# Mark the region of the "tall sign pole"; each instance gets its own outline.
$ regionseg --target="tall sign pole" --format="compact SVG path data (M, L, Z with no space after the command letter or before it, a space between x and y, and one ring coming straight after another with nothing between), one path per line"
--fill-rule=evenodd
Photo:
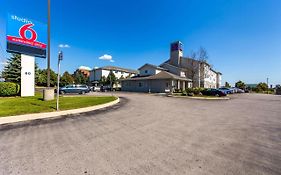
M48 0L48 50L47 65L47 87L50 87L50 5L51 1L50 3L51 0Z

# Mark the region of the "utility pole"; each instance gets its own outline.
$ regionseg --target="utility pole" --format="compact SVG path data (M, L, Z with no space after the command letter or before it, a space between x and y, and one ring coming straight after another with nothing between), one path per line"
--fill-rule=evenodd
M267 94L269 94L269 78L267 78Z
M50 87L50 5L51 1L50 3L51 0L48 0L48 50L47 65L47 87Z
M63 53L64 52L60 51L58 57L58 68L57 83L57 104L56 108L57 106L57 111L59 111L59 90L60 76L60 62L63 58Z

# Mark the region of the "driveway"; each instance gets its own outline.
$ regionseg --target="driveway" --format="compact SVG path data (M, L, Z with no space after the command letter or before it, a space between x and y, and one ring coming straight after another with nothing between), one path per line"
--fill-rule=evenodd
M131 175L148 174L154 175L179 174L212 174L216 175L229 174L281 174L281 96L249 94L234 95L232 100L211 101L166 97L146 94L128 93L117 93L121 98L121 103L113 108L47 121L41 121L28 124L15 126L10 128L0 127L0 174L48 175L57 174L75 175L82 174L109 174Z

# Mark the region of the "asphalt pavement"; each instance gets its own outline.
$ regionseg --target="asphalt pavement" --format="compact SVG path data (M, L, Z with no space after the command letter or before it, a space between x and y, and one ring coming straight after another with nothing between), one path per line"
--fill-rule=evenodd
M99 175L104 174L136 175L147 174L155 175L210 174L218 175L229 174L276 174L281 175L281 96L254 94L241 94L232 96L232 100L201 100L167 97L163 96L137 93L115 93L120 97L121 103L112 107L92 112L68 116L50 120L42 120L7 126L0 126L0 174L42 175L64 174L68 175L91 174Z

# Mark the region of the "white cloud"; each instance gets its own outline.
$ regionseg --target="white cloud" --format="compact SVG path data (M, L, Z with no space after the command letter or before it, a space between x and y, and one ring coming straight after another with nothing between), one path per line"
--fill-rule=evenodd
M107 54L103 54L105 55L99 57L99 59L104 60L112 60L112 56Z
M69 48L71 47L67 44L59 44L59 47L62 48Z
M115 62L112 58L112 56L107 54L105 54L99 57L100 60L104 60L112 62L112 63Z

